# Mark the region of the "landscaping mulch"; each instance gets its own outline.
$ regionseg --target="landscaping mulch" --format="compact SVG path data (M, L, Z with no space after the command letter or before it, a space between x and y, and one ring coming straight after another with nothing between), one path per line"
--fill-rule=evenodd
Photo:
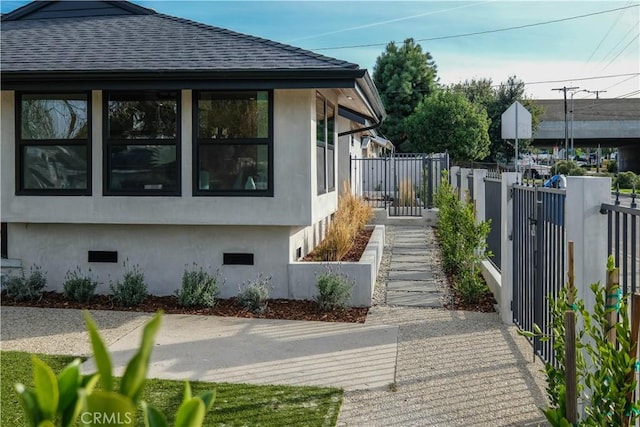
M357 307L341 309L325 312L319 311L314 301L278 299L269 300L266 313L258 314L248 311L238 303L235 298L217 300L216 306L209 308L186 308L179 305L176 296L148 296L138 307L117 307L109 295L96 295L87 303L82 303L66 300L62 294L57 292L45 292L39 301L13 301L3 292L0 298L0 305L5 306L22 306L48 308L131 311L136 312L155 312L161 309L166 313L173 314L209 315L228 317L259 318L272 319L318 321L360 323L364 323L368 311L368 307Z
M364 229L360 230L354 239L352 245L350 249L343 258L338 261L345 262L355 262L359 261L370 239L373 229ZM315 250L305 256L301 261L322 261L322 260Z
M466 303L453 284L453 279L448 273L447 275L448 291L451 296L449 300L444 303L444 308L452 310L459 310L489 313L495 312L495 305L497 302L492 292L488 290L480 299L477 303Z

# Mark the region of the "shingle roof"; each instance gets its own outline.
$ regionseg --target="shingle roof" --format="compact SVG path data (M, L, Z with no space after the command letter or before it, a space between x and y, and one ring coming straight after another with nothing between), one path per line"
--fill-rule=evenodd
M0 65L2 72L125 71L176 71L180 72L254 70L358 70L358 65L276 42L162 14L76 17L48 19L3 20L1 28L1 58Z

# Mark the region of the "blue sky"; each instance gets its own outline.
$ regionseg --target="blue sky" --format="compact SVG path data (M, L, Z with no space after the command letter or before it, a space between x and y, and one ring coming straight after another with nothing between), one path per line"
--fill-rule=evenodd
M418 42L434 57L441 83L448 84L474 78L490 78L497 84L514 74L527 83L527 93L536 98L560 98L562 93L551 89L564 86L578 86L582 89L604 91L600 98L640 97L640 1L491 1L415 1L409 2L367 1L179 1L136 0L135 3L169 14L289 44L360 64L372 71L376 59L390 41L402 42L405 38L424 39L459 35L541 23L631 6L627 9L519 29L470 36ZM27 2L21 1L1 1L1 12L7 12ZM585 92L575 93L576 99L596 96ZM558 81L547 84L535 82Z

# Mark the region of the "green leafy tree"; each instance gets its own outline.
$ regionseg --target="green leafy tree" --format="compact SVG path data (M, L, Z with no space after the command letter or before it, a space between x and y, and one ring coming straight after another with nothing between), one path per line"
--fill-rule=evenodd
M434 93L437 89L437 68L430 53L423 51L421 46L410 37L399 47L394 41L388 44L385 51L377 58L373 74L373 80L380 94L388 116L379 130L398 147L408 139L405 130L405 119L411 115L416 107L424 97Z
M425 98L412 115L406 122L407 130L410 136L410 145L413 150L421 152L441 152L448 151L453 160L477 160L485 158L489 153L490 140L488 134L489 122L486 112L483 107L471 103L462 94L451 91L444 91Z
M515 155L515 146L513 142L502 139L501 132L501 116L515 101L519 101L532 115L532 126L534 131L537 127L543 114L543 108L524 95L525 84L515 76L510 76L507 81L495 87L491 79L468 80L451 86L452 90L465 96L469 101L486 109L490 121L489 130L489 137L491 141L490 152L486 160L499 161L506 161L512 159ZM531 140L521 139L519 143L520 152L530 147Z

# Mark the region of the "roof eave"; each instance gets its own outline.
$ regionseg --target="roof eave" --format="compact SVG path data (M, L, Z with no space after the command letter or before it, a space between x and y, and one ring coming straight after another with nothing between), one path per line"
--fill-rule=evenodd
M118 71L99 70L93 71L4 71L0 74L2 89L15 90L39 90L55 84L62 89L70 89L76 87L80 89L111 89L118 88L129 89L137 85L141 88L151 88L155 86L179 88L199 88L214 87L221 84L237 83L245 86L262 81L263 88L267 82L270 87L317 88L355 87L357 79L361 78L367 70L355 69L262 69L251 70L205 70L183 71L160 70Z

